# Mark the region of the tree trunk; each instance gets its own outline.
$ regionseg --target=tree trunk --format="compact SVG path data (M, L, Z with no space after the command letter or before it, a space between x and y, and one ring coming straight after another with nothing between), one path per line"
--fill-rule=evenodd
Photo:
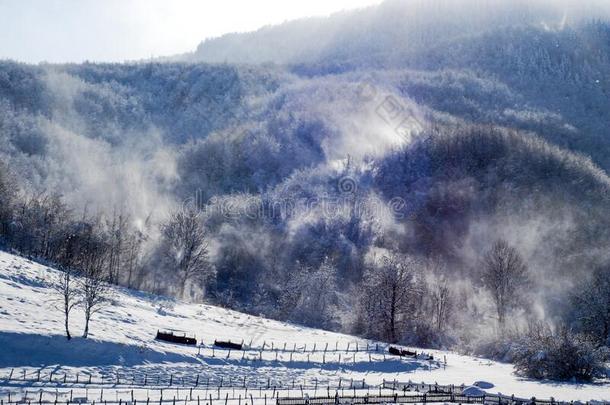
M132 277L134 265L133 262L133 258L131 258L130 261L128 275L127 284L127 288L131 289L132 287Z
M391 299L390 326L390 338L392 343L396 342L395 322L396 312L396 300L395 295L396 297L395 287L393 287L392 295Z
M83 338L85 338L85 340L88 336L89 325L90 315L90 311L91 310L87 309L85 311L85 326L83 334Z
M71 339L71 335L69 329L69 312L67 307L65 310L65 329L67 340L69 340Z
M181 299L184 299L184 293L188 279L188 273L187 271L183 271L183 276L181 277L180 284L180 295L179 295Z

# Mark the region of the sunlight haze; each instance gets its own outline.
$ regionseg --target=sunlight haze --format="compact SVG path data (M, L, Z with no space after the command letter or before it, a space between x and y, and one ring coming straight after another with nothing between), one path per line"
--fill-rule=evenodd
M71 0L0 0L0 59L10 59L31 63L44 61L51 62L113 61L117 62L163 56L193 51L202 40L233 32L241 32L255 30L263 26L303 17L324 16L338 11L363 7L379 3L379 0L315 0L304 2L273 0L249 1L239 0L211 1L181 0L166 2L158 0L113 0L101 1L85 0L81 1Z

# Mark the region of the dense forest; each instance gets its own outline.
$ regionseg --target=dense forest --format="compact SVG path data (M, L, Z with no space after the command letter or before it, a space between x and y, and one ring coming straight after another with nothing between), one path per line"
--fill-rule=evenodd
M450 3L388 1L377 7L315 20L305 20L204 42L194 53L169 60L125 64L31 65L0 61L0 242L7 249L69 269L104 275L108 282L191 300L202 300L266 316L390 341L459 349L517 361L537 342L560 345L591 342L591 351L610 343L610 133L610 26L602 13L574 15L554 7L517 2L509 6L487 8L472 0L458 13Z

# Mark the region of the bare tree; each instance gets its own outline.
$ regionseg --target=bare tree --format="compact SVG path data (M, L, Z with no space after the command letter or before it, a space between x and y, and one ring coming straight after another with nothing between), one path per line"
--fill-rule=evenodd
M126 284L128 288L132 288L138 272L141 271L142 250L142 246L147 237L144 233L138 230L134 230L127 238L127 245L126 252L127 256L126 260L127 276Z
M109 250L107 263L109 282L113 284L119 284L124 262L126 261L124 257L127 251L127 244L129 221L129 216L115 211L112 217L112 221L106 224L109 236Z
M430 292L432 304L432 314L435 331L441 333L443 332L451 314L451 306L453 299L447 280L443 277L434 284L435 285L430 286Z
M6 236L8 234L9 224L12 220L13 212L16 196L17 185L13 178L9 174L8 170L2 162L0 162L0 237Z
M437 334L442 334L445 330L450 321L451 316L455 299L446 276L447 270L445 262L439 257L429 259L426 263L426 272L427 283L426 293L427 297L426 304L426 310L431 314L432 320L431 326Z
M105 263L109 249L108 243L98 231L98 227L94 224L86 224L85 238L80 255L81 276L79 280L79 291L85 315L85 324L83 337L87 338L89 330L89 323L92 315L100 310L109 300L109 295L110 291L108 283L108 275L106 271L107 267Z
M572 301L577 321L581 330L594 338L599 344L610 346L610 265L596 269L592 274L591 278L581 283L575 288L575 292L572 295Z
M503 240L499 240L494 243L491 249L485 256L483 263L482 283L492 296L496 311L497 318L502 331L504 328L508 312L517 305L520 298L528 283L528 270L522 258L516 249Z
M69 268L64 268L58 276L57 282L53 286L53 288L60 297L64 316L65 333L68 340L72 339L69 329L69 317L72 310L79 303L76 282L72 269L68 267Z
M81 282L81 289L82 299L85 315L85 326L83 334L83 338L88 338L90 320L93 314L97 312L102 308L104 303L108 302L108 294L109 290L106 278L103 274L101 268L97 267L98 268L93 268L89 271L84 273Z
M167 222L162 227L162 252L171 267L175 269L178 282L179 294L183 298L186 285L188 281L196 279L202 283L212 273L212 269L208 259L208 246L207 235L202 223L200 215L195 209L181 210L172 214Z
M400 330L404 330L407 323L413 320L416 313L416 303L421 293L415 280L420 264L416 259L408 256L393 253L381 258L380 263L367 270L365 277L361 300L362 311L367 318L365 322L370 334L395 343L400 337Z
M330 328L335 319L335 307L337 300L337 269L332 260L326 257L320 266L316 268L299 264L288 274L289 279L282 288L282 292L279 298L279 307L284 319L297 321L312 326Z

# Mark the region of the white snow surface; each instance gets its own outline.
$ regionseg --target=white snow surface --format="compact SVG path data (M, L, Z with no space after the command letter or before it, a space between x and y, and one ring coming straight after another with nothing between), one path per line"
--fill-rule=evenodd
M412 359L400 359L380 353L375 354L331 351L335 348L374 347L376 343L351 336L303 327L245 314L209 305L188 303L122 288L114 288L111 304L92 317L89 339L77 337L68 342L64 336L63 319L59 298L50 287L58 278L58 271L11 254L0 252L0 393L14 388L6 378L13 368L16 376L25 371L30 375L40 370L47 372L92 373L96 375L109 375L115 372L137 372L196 373L208 378L271 380L284 384L319 381L320 385L350 380L363 381L372 386L388 380L408 381L471 386L478 381L488 382L494 387L484 391L521 397L552 398L559 400L610 400L610 381L589 384L541 382L515 376L512 365L445 351L425 350L441 362ZM156 330L168 328L192 332L205 347L198 353L198 348L155 341ZM294 354L291 362L289 352L263 351L251 350L243 352L212 351L211 346L215 339L249 343L254 347L296 348L302 351ZM71 318L71 330L74 336L82 334L83 322L82 309L76 307ZM327 345L329 352L325 355L319 351ZM318 352L308 353L315 346Z

